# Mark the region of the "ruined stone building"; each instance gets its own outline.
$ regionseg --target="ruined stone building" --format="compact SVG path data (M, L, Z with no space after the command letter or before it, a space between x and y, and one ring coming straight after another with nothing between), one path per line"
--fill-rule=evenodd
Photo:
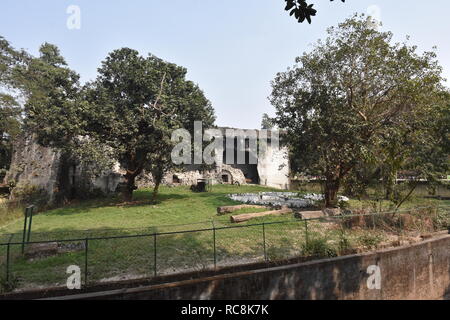
M85 174L83 168L69 161L59 152L39 145L31 136L16 140L10 169L5 178L4 182L14 184L17 190L32 188L41 190L48 195L51 200L58 200L58 198L81 198L89 194L98 193L109 194L115 192L122 179L124 173L118 165L102 176L94 178ZM223 154L217 154L215 165L206 170L200 165L185 165L182 169L167 173L163 180L163 184L176 185L195 185L199 179L206 179L213 184L234 184L238 185L251 184L258 184L283 189L288 189L290 185L288 152L286 148L272 148L269 142L264 153L258 155L257 164L249 164L249 151L245 150L246 164L226 163L226 152L224 147ZM144 172L137 179L136 183L139 188L153 186L151 175Z

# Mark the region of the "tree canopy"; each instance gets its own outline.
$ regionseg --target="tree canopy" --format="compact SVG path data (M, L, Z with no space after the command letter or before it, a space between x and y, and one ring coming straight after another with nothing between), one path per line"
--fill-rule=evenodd
M111 167L117 161L123 170L126 184L122 189L125 201L131 199L136 177L145 170L153 173L156 185L155 194L164 174L173 167L170 157L172 131L179 128L191 129L195 120L200 120L207 126L212 125L215 119L213 108L199 87L191 81L186 80L186 69L153 56L143 57L135 50L124 48L111 52L102 63L96 80L83 86L79 85L79 75L68 67L56 46L46 43L39 50L39 57L31 57L27 63L13 68L17 87L23 91L25 99L24 110L24 123L26 131L33 133L39 144L61 151L66 158L79 162L96 175Z
M14 49L7 40L0 36L0 172L8 169L11 157L12 147L12 140L20 131L21 121L20 117L22 109L19 100L19 94L14 90L16 82L14 72L14 68L25 63L29 57L24 51Z
M355 16L330 29L326 40L318 42L312 51L304 54L296 59L296 65L287 71L278 74L272 84L273 90L270 99L277 111L275 121L280 128L287 130L286 139L292 153L292 166L295 171L307 174L318 174L325 178L325 198L327 207L335 205L338 191L346 177L355 170L362 161L377 161L388 164L389 148L405 152L401 159L419 159L419 147L436 150L434 142L431 138L433 124L430 115L435 115L443 103L439 96L443 91L441 71L434 52L417 53L417 48L406 43L392 43L392 33L376 31L368 25L364 16ZM445 155L441 153L434 158L442 168ZM423 146L424 139L428 139L427 147ZM422 166L416 165L415 170Z
M125 200L131 199L135 178L145 169L153 173L156 185L155 192L161 181L163 175L172 165L169 151L172 147L171 136L172 131L179 128L191 129L195 120L202 120L205 125L212 125L214 121L214 112L209 101L205 97L199 87L192 82L185 79L187 71L186 69L153 56L141 57L137 51L127 48L113 51L102 63L96 81L90 84L86 91L86 97L93 109L90 113L89 128L90 136L107 145L114 150L115 157L126 171L125 175L126 185L123 191Z

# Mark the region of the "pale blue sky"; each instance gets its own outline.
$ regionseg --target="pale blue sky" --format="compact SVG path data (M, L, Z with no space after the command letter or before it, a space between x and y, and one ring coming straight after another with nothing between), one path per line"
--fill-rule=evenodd
M150 52L162 58L189 68L188 78L198 83L213 104L218 118L217 124L245 128L259 128L263 112L273 114L273 109L267 99L270 92L270 82L278 71L283 71L294 63L294 58L310 48L310 44L323 37L328 26L334 25L356 12L365 13L371 5L376 5L380 10L383 29L393 31L396 40L400 41L410 34L412 44L417 44L421 50L430 50L435 44L438 48L438 55L446 77L450 79L450 17L450 0L421 1L417 0L347 0L345 4L339 1L311 0L319 11L312 24L299 24L285 13L284 0L80 0L0 0L0 33L16 47L26 49L35 55L40 44L46 41L57 45L71 67L81 74L83 83L96 77L96 68L110 51L125 46L137 49L143 56ZM65 26L69 15L65 12L69 5L78 5L81 10L81 30L70 30Z

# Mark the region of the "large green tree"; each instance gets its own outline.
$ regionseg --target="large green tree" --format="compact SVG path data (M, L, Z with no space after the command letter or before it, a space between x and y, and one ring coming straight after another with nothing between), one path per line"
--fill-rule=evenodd
M319 41L311 52L305 53L296 59L296 65L285 72L278 74L273 82L273 90L270 98L277 111L276 120L279 127L286 130L286 141L291 148L293 169L306 174L318 174L324 177L325 202L328 207L336 205L338 192L344 180L361 162L380 157L377 148L388 141L387 146L395 146L394 142L388 140L402 141L395 138L414 131L415 122L424 122L427 114L434 113L436 97L441 90L441 69L433 52L417 53L416 47L403 43L394 45L391 32L379 32L371 28L364 16L355 16L328 30L328 36L325 41Z
M145 170L153 173L155 181L155 196L164 173L172 167L170 156L172 145L170 138L171 132L178 128L191 129L195 120L201 120L207 125L211 125L214 121L214 114L211 105L197 85L186 79L186 69L153 56L141 57L137 51L127 48L113 51L101 64L96 81L90 84L86 94L88 100L93 109L89 123L90 136L107 145L114 151L115 157L125 171L124 175L126 183L122 191L125 202L131 200L136 177Z

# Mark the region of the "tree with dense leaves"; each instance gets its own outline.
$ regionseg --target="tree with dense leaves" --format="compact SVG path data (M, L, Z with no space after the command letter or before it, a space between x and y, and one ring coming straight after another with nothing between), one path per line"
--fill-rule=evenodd
M294 16L298 21L300 23L304 22L306 19L310 25L311 21L311 17L316 15L317 11L313 8L314 4L309 4L304 0L285 0L286 4L285 10L289 12L290 16ZM340 1L345 2L345 0ZM335 0L331 0L329 1L333 1Z
M82 123L80 123L80 112L82 112L82 103L79 98L80 89L79 80L79 75L68 67L58 48L52 44L46 43L39 48L39 57L30 59L29 63L25 66L17 68L17 73L20 77L19 82L26 98L25 107L25 125L27 130L36 134L37 141L42 145L59 149L66 149L70 147L76 137L82 135Z
M19 96L16 89L16 83L13 71L15 67L25 64L30 57L25 51L14 49L7 40L0 36L0 171L6 172L9 166L11 160L12 144L14 137L18 135L21 129L21 116L22 109L19 102Z
M90 177L99 175L104 171L110 169L113 164L111 150L97 141L89 137L90 133L88 125L92 110L91 106L83 99L82 88L79 83L79 75L68 67L58 48L54 45L46 43L39 48L39 57L30 57L26 64L15 67L13 71L17 88L21 90L25 100L23 113L24 127L24 133L33 137L41 145L59 151L66 164L77 164L84 168L84 173Z
M91 83L87 91L87 99L92 107L91 118L89 122L90 136L113 149L116 158L125 172L126 185L122 189L124 201L131 201L136 177L145 170L153 173L155 182L155 197L163 176L172 166L170 155L172 144L170 140L172 130L180 128L191 129L195 120L202 120L205 125L211 125L214 121L214 113L211 105L197 85L185 79L186 69L153 56L141 57L137 51L127 48L122 48L109 54L98 70L99 74L95 82Z
M292 153L292 170L302 173L324 176L324 197L327 208L337 204L337 194L345 178L363 161L379 157L379 145L388 144L382 148L395 145L390 139L401 142L400 137L414 131L414 125L420 122L426 122L427 114L433 114L437 107L436 96L444 90L442 86L441 70L434 52L418 54L415 46L410 46L406 43L393 44L391 32L380 32L373 29L363 15L355 16L328 30L328 38L324 41L319 41L311 52L305 53L296 59L296 65L285 72L278 74L272 84L273 90L270 99L276 110L276 122L280 128L286 130L285 138Z

